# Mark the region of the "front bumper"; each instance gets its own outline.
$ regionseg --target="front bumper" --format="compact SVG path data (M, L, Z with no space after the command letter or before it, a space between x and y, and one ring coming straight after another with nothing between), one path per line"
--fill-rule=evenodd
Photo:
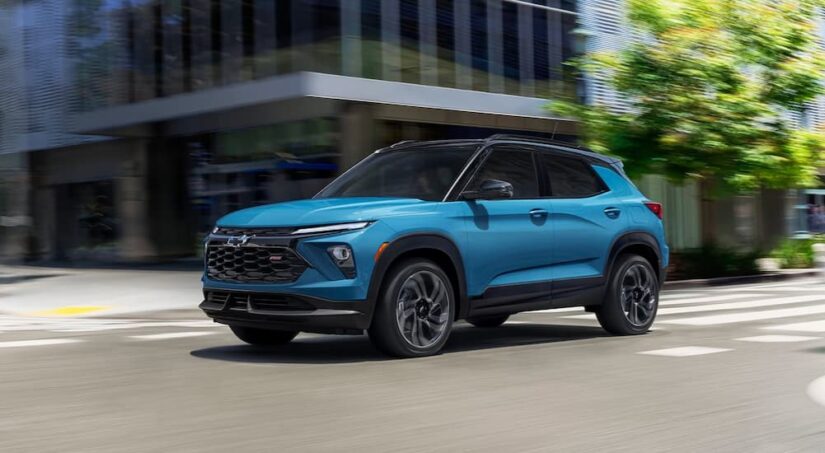
M205 289L204 300L199 306L207 316L219 323L264 329L343 334L360 333L369 327L371 315L367 301L335 301L302 295L231 290Z

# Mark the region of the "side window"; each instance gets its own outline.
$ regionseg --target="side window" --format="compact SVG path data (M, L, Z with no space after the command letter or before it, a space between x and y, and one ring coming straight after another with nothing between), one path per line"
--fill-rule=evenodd
M605 189L604 184L586 162L578 159L554 155L544 154L542 158L545 173L549 182L552 196L574 198L590 196L601 192Z
M478 190L483 181L491 179L505 181L513 185L514 192L513 199L539 198L539 187L536 168L532 151L519 149L496 148L482 165L468 186L467 190Z

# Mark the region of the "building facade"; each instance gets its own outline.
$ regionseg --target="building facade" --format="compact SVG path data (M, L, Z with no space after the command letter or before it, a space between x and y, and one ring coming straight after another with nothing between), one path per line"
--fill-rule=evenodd
M567 0L98 0L26 0L0 3L1 44L10 50L0 54L0 74L13 82L2 87L15 95L0 97L10 117L0 117L0 167L4 173L0 196L3 217L0 254L38 260L142 261L193 255L202 236L224 212L256 204L311 196L333 177L375 149L403 139L483 137L497 132L518 132L575 140L575 125L566 119L549 117L544 109L547 99L580 97L581 85L563 65L576 51L577 4Z

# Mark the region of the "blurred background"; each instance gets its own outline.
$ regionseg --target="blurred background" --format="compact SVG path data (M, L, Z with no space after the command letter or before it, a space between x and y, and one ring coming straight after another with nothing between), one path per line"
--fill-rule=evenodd
M197 258L199 241L221 215L238 208L311 196L341 172L377 148L402 140L484 137L501 132L537 135L573 142L580 138L577 121L547 113L547 101L564 100L623 108L623 99L600 77L579 75L564 63L583 53L619 49L638 37L618 0L383 0L1 0L0 5L0 261L42 263L134 263ZM638 177L640 188L651 198L664 203L668 238L674 252L689 252L709 243L740 252L771 251L786 238L825 231L825 180L821 176L817 187L764 190L706 200L695 182L673 184L658 175ZM799 127L814 128L825 121L825 102L820 98L791 119Z

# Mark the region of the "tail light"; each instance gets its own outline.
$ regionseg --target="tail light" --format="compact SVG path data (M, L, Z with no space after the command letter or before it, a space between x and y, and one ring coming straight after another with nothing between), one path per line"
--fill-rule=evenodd
M644 202L644 203L647 208L656 215L659 219L663 219L663 208L661 203L649 201Z

